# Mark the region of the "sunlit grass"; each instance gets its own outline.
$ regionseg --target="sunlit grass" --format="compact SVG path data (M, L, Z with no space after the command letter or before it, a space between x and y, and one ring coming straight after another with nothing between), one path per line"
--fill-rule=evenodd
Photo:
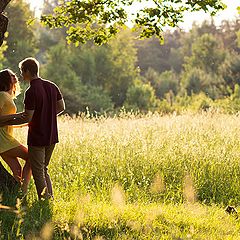
M66 239L70 236L75 239L129 239L240 239L238 220L224 212L224 207L228 204L238 205L240 201L240 168L239 164L240 154L240 117L236 115L224 115L216 113L193 114L161 116L156 114L150 114L143 116L136 116L128 114L121 117L109 118L78 118L60 117L59 122L59 135L60 141L56 148L49 168L53 183L55 199L40 215L41 207L38 203L35 188L32 180L29 190L28 199L28 209L24 216L25 222L20 224L22 233L26 238L26 232L31 237L39 237L47 231L41 228L47 223L46 228L51 233L47 238ZM26 129L17 129L17 136L21 141L26 142Z

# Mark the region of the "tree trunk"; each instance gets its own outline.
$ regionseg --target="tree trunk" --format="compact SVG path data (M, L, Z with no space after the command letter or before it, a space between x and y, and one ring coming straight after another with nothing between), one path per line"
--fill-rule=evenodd
M7 29L8 22L8 18L2 14L0 14L0 47L2 44L4 39L4 35Z
M8 22L8 18L2 14L2 13L6 7L7 5L11 0L0 0L0 14L1 12L0 17L0 47L2 44L4 39L4 35L7 29Z
M6 7L7 5L11 0L0 0L0 12L2 13Z

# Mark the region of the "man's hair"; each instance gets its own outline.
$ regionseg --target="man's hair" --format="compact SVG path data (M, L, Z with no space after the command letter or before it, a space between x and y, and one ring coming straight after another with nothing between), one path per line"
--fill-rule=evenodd
M9 69L5 69L1 71L0 72L0 91L4 91L6 92L10 90L12 85L11 86L12 82L11 75L16 75Z
M29 71L32 76L34 75L38 75L39 67L39 63L35 58L29 57L30 58L26 58L19 63L19 67L22 71L27 72L25 71Z

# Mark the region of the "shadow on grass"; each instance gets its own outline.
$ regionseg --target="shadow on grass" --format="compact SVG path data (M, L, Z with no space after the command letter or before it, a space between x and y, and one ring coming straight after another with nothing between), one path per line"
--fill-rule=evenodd
M29 208L25 211L24 218L24 222L22 226L22 234L25 236L40 236L41 231L47 223L51 223L52 219L52 205L51 200L46 200L42 201L37 201Z
M47 223L51 223L52 219L52 204L48 200L42 201L36 201L32 206L28 207L23 204L24 201L18 199L15 203L15 207L8 210L0 211L0 240L15 239L32 239L36 237L40 237L41 231Z
M16 206L17 204L17 200L20 196L20 185L12 176L3 166L1 162L0 163L0 197L1 195L0 203L1 207L0 208L0 239L14 239L16 238L12 238L12 234L11 233L16 221L16 217L18 216L18 211Z
M40 232L44 225L52 220L52 213L51 200L37 201L29 207L27 205L26 198L24 198L20 190L20 185L13 177L4 167L0 161L0 226L0 240L4 239L25 239L25 236L30 235L28 234L36 235Z
M6 189L1 189L1 195L0 222L0 239L15 239L12 234L13 230L14 229L16 224L19 220L19 206L17 206L21 203L18 201L19 197L19 186L15 186L17 187L11 189L5 188Z

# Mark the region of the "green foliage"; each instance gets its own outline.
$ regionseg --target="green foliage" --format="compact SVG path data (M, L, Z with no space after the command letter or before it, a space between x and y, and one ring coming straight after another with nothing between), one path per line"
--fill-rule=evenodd
M158 38L145 39L136 41L136 46L138 50L138 65L143 75L147 72L149 68L151 68L160 73L165 71L174 70L177 72L181 72L184 56L180 48L181 44L180 40L183 34L185 33L181 33L180 30L176 30L172 32L167 31L163 33L164 39L164 44L160 44Z
M48 53L46 57L46 65L42 66L43 71L39 73L41 73L41 75L50 80L57 83L58 84L60 88L66 88L72 90L73 90L77 89L80 85L80 80L71 65L70 59L71 57L69 53L68 47L64 43L60 43L50 48Z
M240 99L240 88L238 84L235 84L234 89L234 91L232 95L231 96L232 101L233 100Z
M178 93L179 83L178 76L172 71L167 71L163 72L160 74L151 68L150 67L144 76L143 79L144 82L149 82L152 86L154 89L156 93L156 96L160 99L166 98L167 94L171 93L171 94L175 95Z
M126 29L113 41L99 48L90 44L76 48L72 46L68 46L63 42L51 47L47 53L45 58L46 64L42 66L43 70L42 75L46 78L50 79L58 84L63 91L67 94L67 108L70 107L69 111L72 113L74 108L77 113L85 109L88 103L91 111L99 111L112 109L112 103L117 107L121 106L125 100L128 87L132 84L134 79L137 75L137 70L135 66L136 58L136 51L133 45L132 37ZM68 91L72 91L72 94Z
M136 51L134 47L133 38L128 29L125 29L118 35L116 39L110 41L108 45L104 45L100 47L97 47L89 43L85 46L81 46L80 48L71 48L71 57L70 61L76 72L81 79L84 84L99 86L106 90L106 91L112 99L116 107L122 106L125 99L128 86L130 86L137 75L137 70L135 66L136 60Z
M66 38L65 28L59 29L50 29L45 27L39 22L37 22L37 24L35 26L36 37L38 40L39 53L38 54L40 59L42 60L43 58L43 56L48 49L53 46L57 44L62 41ZM44 2L42 8L42 14L49 14L54 11L53 10L58 4L58 0L44 0Z
M157 98L156 100L155 92L153 88L150 84L145 84L139 81L137 81L134 85L129 87L127 93L126 100L124 104L125 108L131 110L131 109L135 110L139 109L140 110L152 110L156 107L157 103Z
M137 69L135 65L137 60L136 54L136 50L134 44L133 37L130 33L129 29L121 32L116 39L113 40L109 43L110 47L110 54L109 58L112 65L111 73L109 73L109 77L106 88L109 92L112 99L116 107L121 107L126 98L126 93L129 87L131 86L138 75Z
M235 95L239 94L237 92L233 94L228 98L220 99L219 99L215 101L213 106L217 109L224 113L231 114L238 114L240 111L240 99ZM238 87L237 86L236 91L238 91Z
M159 73L155 70L152 68L148 68L145 74L144 73L143 81L148 82L155 88L157 85L157 84L159 77Z
M224 86L224 81L222 77L218 75L212 74L208 74L204 71L198 68L192 68L185 72L182 76L181 83L181 87L186 90L188 95L194 94L202 92L209 96L209 97L213 99L220 98L226 94L227 92Z
M68 49L71 50L67 53L72 57L69 58L69 62L76 73L81 79L81 80L84 84L93 85L97 85L101 86L97 79L97 67L96 65L98 64L96 60L95 52L98 49L94 49L89 46L85 46L80 48L77 48L73 47ZM103 75L106 76L106 72L104 72ZM106 55L104 54L101 56L103 57Z
M194 95L192 96L191 101L190 109L194 110L195 112L200 111L200 112L204 110L205 111L206 111L213 105L212 102L213 102L211 98L207 97L204 93L200 93L202 94Z
M29 84L22 82L20 84L21 90L20 88L20 93L14 100L15 103L17 108L17 112L20 112L24 110L24 98L26 89L29 87Z
M4 53L7 49L8 46L7 45L6 41L4 41L0 48L0 67L2 70L4 63L5 60Z
M12 46L7 55L0 61L3 67L9 67L16 71L18 62L27 56L35 56L41 63L40 73L42 77L52 80L58 84L66 97L67 107L67 113L76 114L89 108L91 113L95 111L99 112L120 109L126 101L127 93L130 87L134 87L134 80L139 79L146 84L150 83L154 90L156 97L156 108L161 112L169 113L175 111L179 113L185 108L191 108L191 94L196 95L202 92L207 96L213 99L226 98L233 99L234 86L239 83L239 49L237 45L237 34L239 30L239 21L225 21L217 27L213 20L209 22L205 21L200 25L195 24L189 32L178 30L161 33L164 37L164 45L160 45L158 38L146 39L140 42L137 38L141 32L132 33L130 29L119 25L115 22L118 32L116 37L111 36L112 40L100 47L94 45L92 39L82 46L66 45L63 41L66 36L65 30L75 26L74 18L78 16L78 3L83 11L85 6L90 12L79 12L85 16L91 16L90 25L95 21L93 31L99 31L101 27L112 26L107 23L95 24L101 18L95 19L91 14L94 9L89 9L90 5L97 5L95 15L99 10L105 13L118 6L125 10L124 3L131 4L124 1L121 6L116 2L110 2L109 8L101 9L107 2L97 1L88 1L61 1L67 5L66 11L72 9L75 16L62 14L63 18L73 21L69 26L65 26L61 29L46 29L41 27L37 21L28 27L25 23L16 29L12 28L25 20L33 14L29 10L29 6L22 2L11 1L13 5L9 5L8 14L12 24L9 28L9 43L14 40L14 44L20 48L14 54ZM154 9L154 3L148 10L140 12L139 19L147 24L147 15L154 18L146 33L151 35L155 27L151 26L157 18L153 17L158 11ZM48 14L59 4L57 0L45 0L44 14ZM172 11L170 1L164 1L160 3L164 8L159 17L161 22L165 10ZM230 109L231 101L224 100L216 107ZM190 2L186 3L193 8L199 5L218 4L212 0L204 3L197 2L193 7ZM24 97L22 93L16 100L19 111L23 108L22 101ZM230 112L235 112L237 108L234 99L233 108ZM89 31L88 25L76 24L85 27L84 31ZM35 42L38 46L40 51L36 54ZM152 106L152 102L144 105ZM167 21L168 17L164 15L167 25ZM72 8L74 2L76 8ZM23 92L27 86L23 86ZM106 21L109 16L105 15ZM133 1L133 6L137 2ZM116 11L112 16L116 16Z
M83 85L79 91L79 96L81 100L81 103L77 106L79 107L79 111L83 112L87 110L91 113L99 113L108 112L113 110L114 105L110 97L107 92L102 89L101 87L88 85Z
M235 90L234 89L235 84L240 84L240 58L239 54L233 52L228 54L224 62L221 67L220 74L222 75L226 85L230 87L231 90Z
M177 110L176 106L172 106L172 102L170 101L165 100L167 99L163 99L159 101L158 102L157 107L158 105L157 112L159 112L161 114L167 114L175 112L177 112Z
M177 75L172 71L165 71L160 74L159 77L156 88L156 96L157 94L158 98L162 98L166 97L166 94L170 92L171 92L175 95L177 94L179 86L179 81Z
M33 25L29 26L27 24L27 20L33 16L33 12L30 11L29 4L22 0L18 1L19 0L12 0L9 4L5 10L8 18L10 19L8 27L8 37L6 38L8 49L4 52L5 60L4 66L11 68L13 71L17 72L18 68L18 63L25 58L30 56L34 56L37 50L36 47L36 39L34 35L34 29Z
M41 20L43 23L51 28L67 27L68 41L77 43L85 43L89 40L93 40L97 44L102 44L107 41L119 31L119 27L123 26L128 20L128 14L127 9L135 3L141 2L140 0L132 1L134 0L128 1L124 0L120 1L104 0L92 1L80 1L74 0L70 1L61 1L59 6L54 9L54 14L46 15L42 15ZM136 28L141 30L139 36L142 37L150 37L154 35L162 38L162 30L164 26L168 26L175 27L182 20L184 12L191 11L198 11L203 10L213 15L219 10L224 9L225 5L220 1L213 0L207 1L188 1L183 3L178 0L164 0L166 1L155 2L154 0L152 7L144 7L141 9L134 15L133 20L135 22Z
M186 70L195 66L207 73L217 73L221 64L222 64L225 58L225 52L220 48L219 43L216 38L209 34L204 34L192 44L192 54L191 56L186 58L185 63L186 61L185 68Z
M43 68L43 76L48 79L58 84L63 93L66 103L67 113L71 114L78 113L82 111L86 111L87 106L92 112L100 112L110 110L114 107L110 97L102 88L97 86L91 85L92 82L85 78L83 82L80 77L84 77L84 75L80 76L78 74L79 69L74 65L70 64L72 63L71 47L67 46L63 43L59 43L58 45L51 47L48 53L47 58L47 64ZM88 53L86 56L88 59ZM86 65L88 63L85 61ZM81 70L81 64L80 67Z
M181 83L182 88L185 89L186 89L188 95L191 95L192 93L196 93L195 94L200 92L204 85L204 83L202 79L204 77L202 77L205 73L201 70L197 68L194 68L189 71L185 72L182 76Z
M177 73L180 73L182 71L182 67L184 62L184 56L183 52L180 47L178 48L171 48L169 56L169 64L170 64L172 69Z

